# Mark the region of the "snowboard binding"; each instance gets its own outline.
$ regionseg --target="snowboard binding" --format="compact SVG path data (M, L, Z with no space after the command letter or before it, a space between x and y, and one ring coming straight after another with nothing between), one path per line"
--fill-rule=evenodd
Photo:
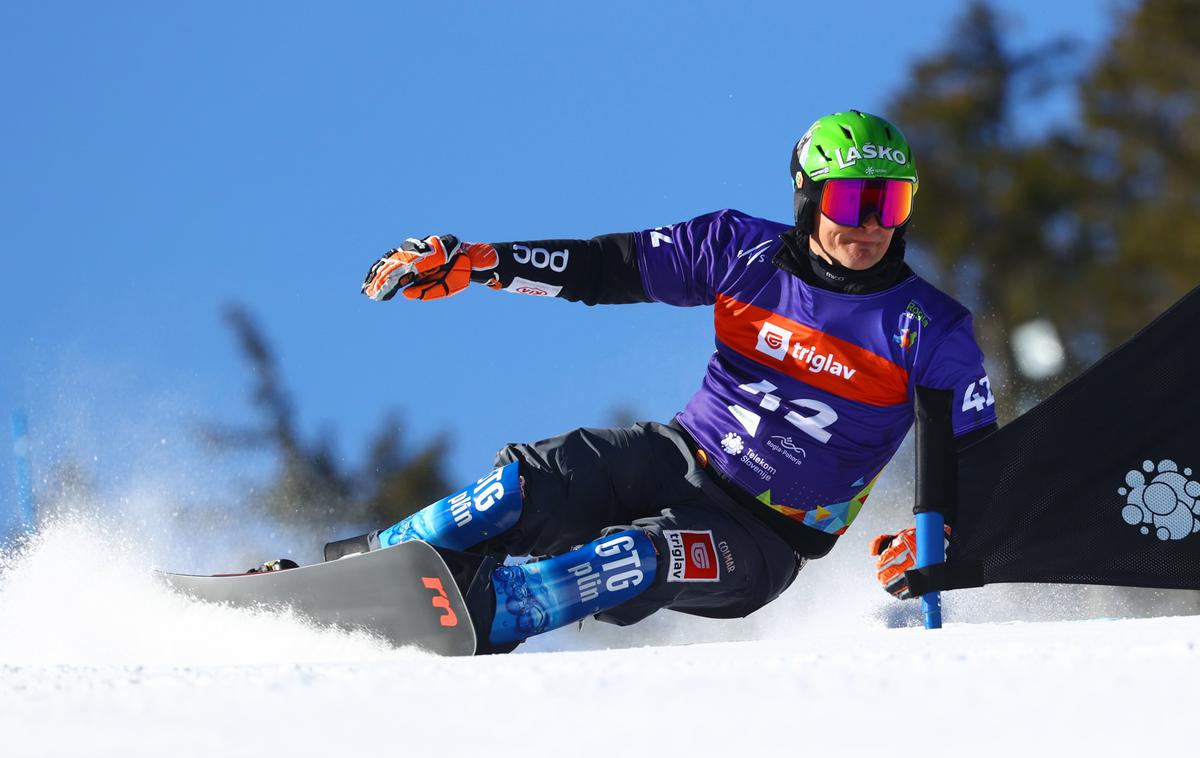
M250 569L245 573L250 574L272 572L298 568L299 566L296 562L286 558L278 558L264 562L260 567Z

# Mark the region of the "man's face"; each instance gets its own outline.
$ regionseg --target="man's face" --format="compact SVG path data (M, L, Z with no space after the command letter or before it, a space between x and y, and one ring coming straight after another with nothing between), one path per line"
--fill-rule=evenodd
M879 262L884 256L890 245L895 230L880 227L877 218L872 214L862 226L850 227L837 224L821 213L816 212L816 231L810 236L813 252L827 261L835 263L852 270L865 270Z

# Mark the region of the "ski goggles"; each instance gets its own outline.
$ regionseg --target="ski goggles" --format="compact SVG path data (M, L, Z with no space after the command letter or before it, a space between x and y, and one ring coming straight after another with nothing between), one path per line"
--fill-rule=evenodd
M890 229L904 224L911 216L914 194L914 183L899 179L842 179L832 178L823 182L820 204L821 213L837 224L852 227L862 226L871 216L876 216L881 227Z

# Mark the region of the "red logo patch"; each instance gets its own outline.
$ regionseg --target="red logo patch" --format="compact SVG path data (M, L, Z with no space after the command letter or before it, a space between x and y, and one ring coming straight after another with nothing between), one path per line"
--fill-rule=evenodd
M793 379L852 401L879 406L891 406L908 402L908 372L904 367L857 344L832 336L812 327L786 318L769 310L739 301L726 295L718 295L715 313L717 338L723 345L745 357L787 375Z
M440 578L434 577L421 577L424 587L431 590L435 593L431 600L433 607L442 611L439 621L442 626L457 626L458 622L457 616L451 606L446 592Z
M667 582L715 582L720 580L720 567L713 537L711 531L686 531L664 530L663 534L668 548L668 571Z

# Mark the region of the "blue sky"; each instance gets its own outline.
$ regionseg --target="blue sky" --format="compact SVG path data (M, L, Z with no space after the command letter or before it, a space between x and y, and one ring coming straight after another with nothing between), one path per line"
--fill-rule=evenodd
M850 107L881 112L917 57L941 46L962 2L930 0L902 6L894 3L400 3L394 2L8 3L0 7L0 61L4 90L0 316L0 411L27 410L35 443L35 478L67 455L88 465L98 483L116 493L152 470L179 483L179 495L233 493L265 463L209 457L191 443L201 421L248 422L251 378L219 311L230 300L246 305L271 339L306 432L335 431L341 454L353 462L390 408L400 415L418 442L442 430L454 435L450 474L466 479L489 467L494 450L505 442L538 439L581 425L607 425L616 406L650 419L669 419L697 386L712 346L711 313L648 305L596 308L479 290L437 303L369 303L357 290L374 257L408 237L447 232L478 241L593 235L663 225L727 206L783 221L791 217L788 150L813 118ZM1071 33L1094 50L1110 31L1111 3L1010 1L995 4L1010 20L1017 45ZM0 457L0 513L13 505L12 465L6 444ZM1061 118L1072 106L1061 99L1044 107Z

